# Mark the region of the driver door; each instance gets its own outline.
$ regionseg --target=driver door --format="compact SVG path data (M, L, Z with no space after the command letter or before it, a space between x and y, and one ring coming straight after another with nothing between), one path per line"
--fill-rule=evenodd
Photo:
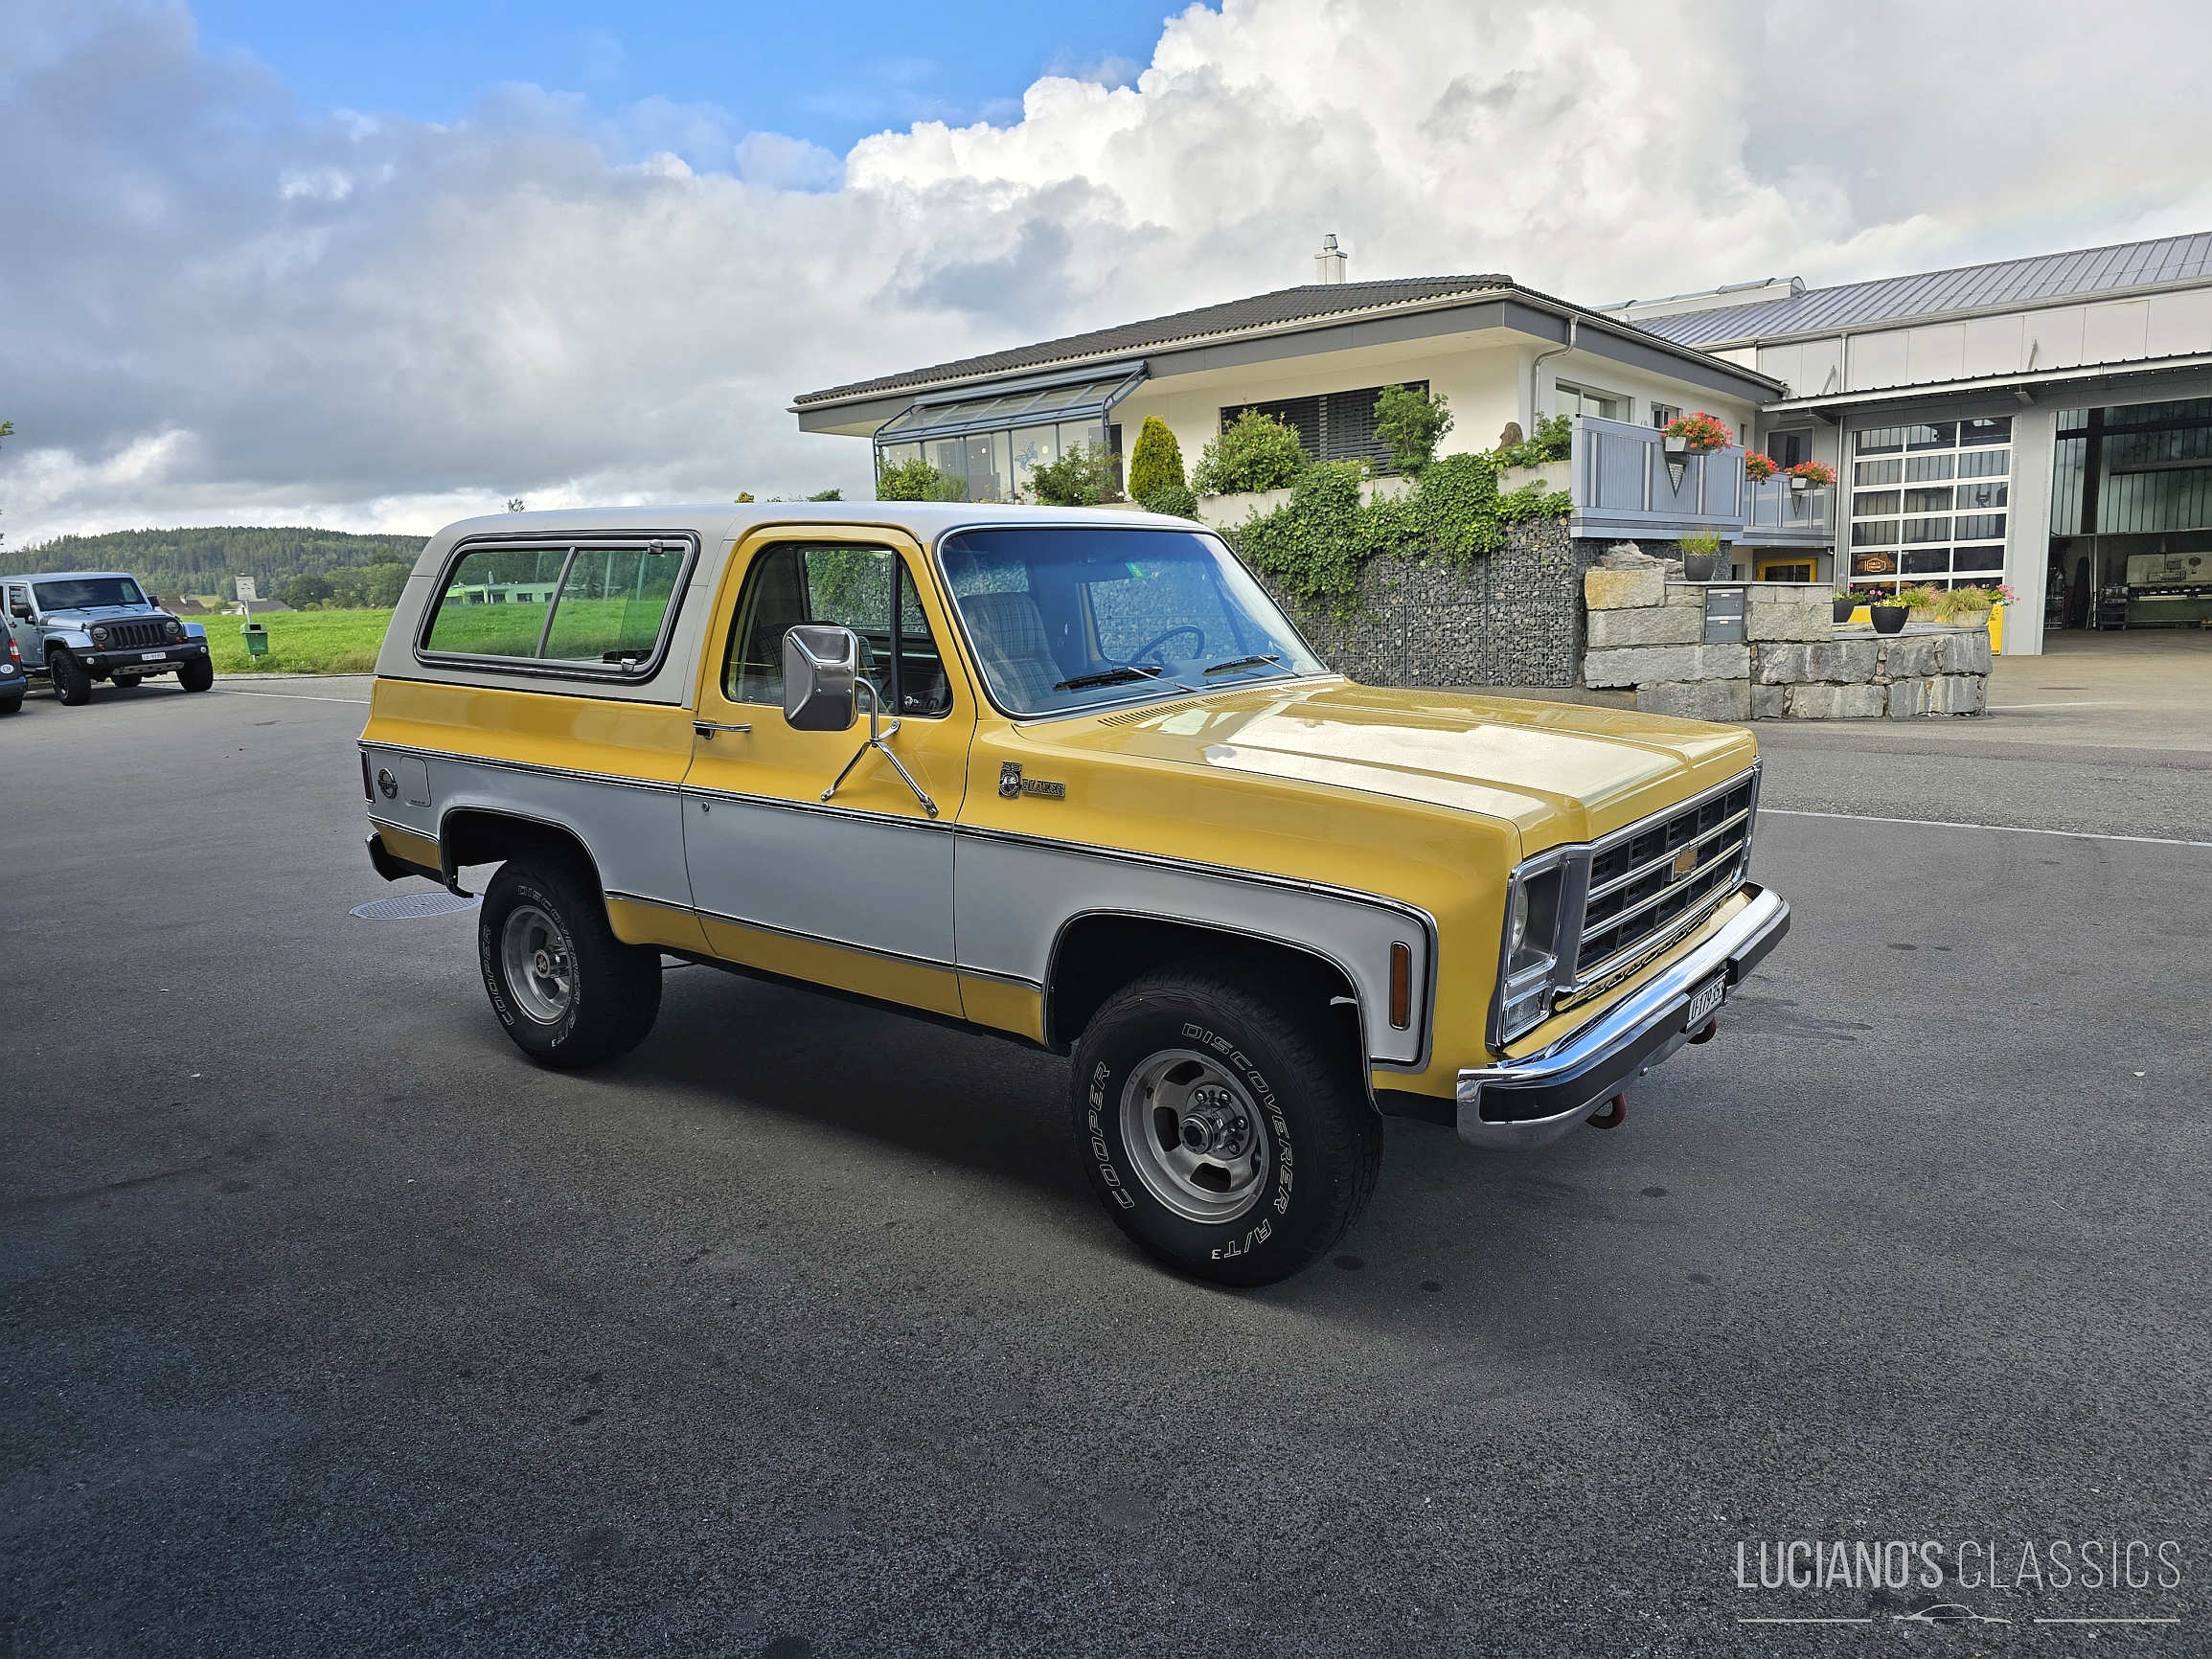
M903 536L878 529L793 526L761 533L732 557L711 626L683 799L686 856L695 907L716 954L754 967L935 1012L962 1014L953 942L953 826L961 806L975 703L940 646L950 634L935 597L916 580L921 550ZM881 693L885 739L936 808L935 816L881 754L866 754L825 803L821 798L869 735L865 691L855 727L844 732L797 732L783 716L783 635L801 623L850 626L862 638L861 675Z

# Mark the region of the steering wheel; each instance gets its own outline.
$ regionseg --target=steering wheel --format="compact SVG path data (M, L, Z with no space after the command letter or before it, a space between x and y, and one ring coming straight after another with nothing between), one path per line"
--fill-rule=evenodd
M1193 654L1202 653L1205 646L1205 633L1201 628L1194 625L1186 625L1163 631L1130 652L1126 660L1134 663L1150 656L1155 648L1168 640L1186 633L1195 635L1197 640Z

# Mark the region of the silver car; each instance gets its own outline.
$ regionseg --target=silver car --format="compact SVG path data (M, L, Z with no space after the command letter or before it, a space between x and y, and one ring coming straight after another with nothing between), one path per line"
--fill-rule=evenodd
M211 689L214 676L204 627L171 616L126 572L67 572L0 578L8 632L26 670L51 680L58 702L74 707L89 702L93 683L104 679L125 690L148 677L174 672L189 693Z

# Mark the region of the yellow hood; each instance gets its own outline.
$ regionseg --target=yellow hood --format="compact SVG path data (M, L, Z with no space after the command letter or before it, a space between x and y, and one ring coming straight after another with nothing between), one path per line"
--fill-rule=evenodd
M1370 688L1334 679L1210 693L1095 719L1031 725L1023 736L1057 748L1133 756L1355 790L1478 813L1516 825L1527 851L1600 835L1745 770L1756 759L1756 741L1741 728L1676 719L1630 710L1518 700L1474 693Z

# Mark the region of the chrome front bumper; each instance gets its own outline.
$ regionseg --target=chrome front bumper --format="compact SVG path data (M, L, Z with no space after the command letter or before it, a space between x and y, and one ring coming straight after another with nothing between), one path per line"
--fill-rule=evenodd
M1746 883L1751 901L1716 931L1597 1018L1539 1055L1457 1073L1457 1129L1462 1140L1480 1147L1523 1149L1543 1146L1575 1126L1634 1077L1666 1059L1694 1034L1683 1027L1692 992L1717 973L1725 973L1730 991L1781 940L1789 928L1790 909L1780 896Z

